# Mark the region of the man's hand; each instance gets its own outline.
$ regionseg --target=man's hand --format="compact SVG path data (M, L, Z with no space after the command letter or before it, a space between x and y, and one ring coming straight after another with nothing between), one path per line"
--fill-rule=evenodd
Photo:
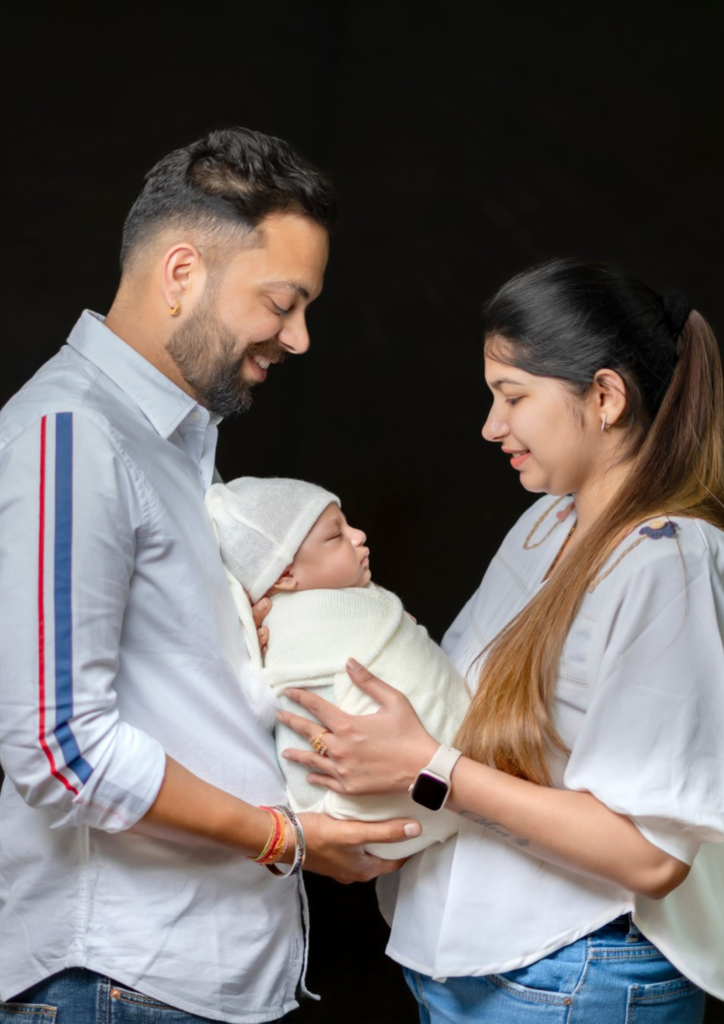
M393 872L403 865L405 859L385 860L365 852L364 846L373 843L400 842L420 834L421 828L418 822L402 819L374 822L340 821L323 813L301 813L299 817L304 829L307 846L305 870L329 876L344 884L361 881L367 881L381 875Z
M254 621L257 628L258 639L262 656L266 655L269 637L269 631L267 627L263 626L263 621L265 617L269 612L271 608L271 602L269 598L263 597L257 603L252 605L252 609ZM247 596L251 602L248 592Z

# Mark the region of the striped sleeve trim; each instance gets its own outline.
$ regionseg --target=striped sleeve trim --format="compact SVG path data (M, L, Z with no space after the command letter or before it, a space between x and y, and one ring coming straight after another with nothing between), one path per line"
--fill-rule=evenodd
M40 442L39 530L38 559L38 642L39 740L49 764L51 774L72 793L79 794L75 782L86 783L92 774L92 768L82 756L70 723L73 716L73 637L72 592L73 492L73 413L63 412L41 419Z

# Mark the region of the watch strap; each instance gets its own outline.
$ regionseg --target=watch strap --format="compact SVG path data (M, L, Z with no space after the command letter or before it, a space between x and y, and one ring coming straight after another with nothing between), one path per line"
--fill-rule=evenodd
M421 771L433 774L445 780L449 785L452 772L458 760L462 755L460 751L453 747L441 744L429 762Z

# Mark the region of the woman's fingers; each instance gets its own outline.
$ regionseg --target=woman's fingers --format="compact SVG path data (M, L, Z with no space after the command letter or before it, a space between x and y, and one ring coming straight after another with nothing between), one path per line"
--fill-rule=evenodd
M350 724L357 716L350 716L325 699L306 689L289 688L284 691L284 695L310 712L335 733L346 724ZM389 705L400 699L401 695L399 691L376 677L351 657L346 664L347 671L352 681L361 689L368 694L381 706ZM297 726L281 718L296 731L300 731ZM307 732L300 732L307 738Z
M306 776L306 781L322 788L326 788L334 792L341 794L346 794L347 792L343 784L335 777L330 775L313 772Z
M343 720L355 716L348 716L333 704L321 697L306 689L289 688L284 691L284 695L292 701L299 704L314 715L319 721L326 724L322 727L334 731ZM306 738L311 738L306 731L303 731L285 717L289 713L281 712L277 717L286 724ZM299 716L289 716L301 722L310 721ZM317 726L317 730L313 735L321 731Z
M319 721L314 721L288 711L281 710L276 713L277 720L290 728L308 742L321 734L331 732ZM285 695L290 696L290 691L286 691ZM304 691L293 691L296 692L304 693Z
M285 760L292 761L305 767L310 769L313 773L321 773L325 775L335 775L336 773L334 764L328 755L321 755L312 750L290 748L282 751L282 756Z
M370 696L379 704L383 706L393 699L399 696L399 691L377 677L353 658L349 658L345 666L348 674L353 683Z

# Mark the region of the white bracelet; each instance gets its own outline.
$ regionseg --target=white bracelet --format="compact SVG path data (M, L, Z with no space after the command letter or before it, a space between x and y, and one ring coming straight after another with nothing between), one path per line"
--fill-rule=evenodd
M277 864L266 865L273 875L288 878L300 873L303 867L306 855L306 841L302 826L294 811L289 806L275 805L273 809L284 815L295 832L296 841L294 858L289 870L285 872L280 869Z

